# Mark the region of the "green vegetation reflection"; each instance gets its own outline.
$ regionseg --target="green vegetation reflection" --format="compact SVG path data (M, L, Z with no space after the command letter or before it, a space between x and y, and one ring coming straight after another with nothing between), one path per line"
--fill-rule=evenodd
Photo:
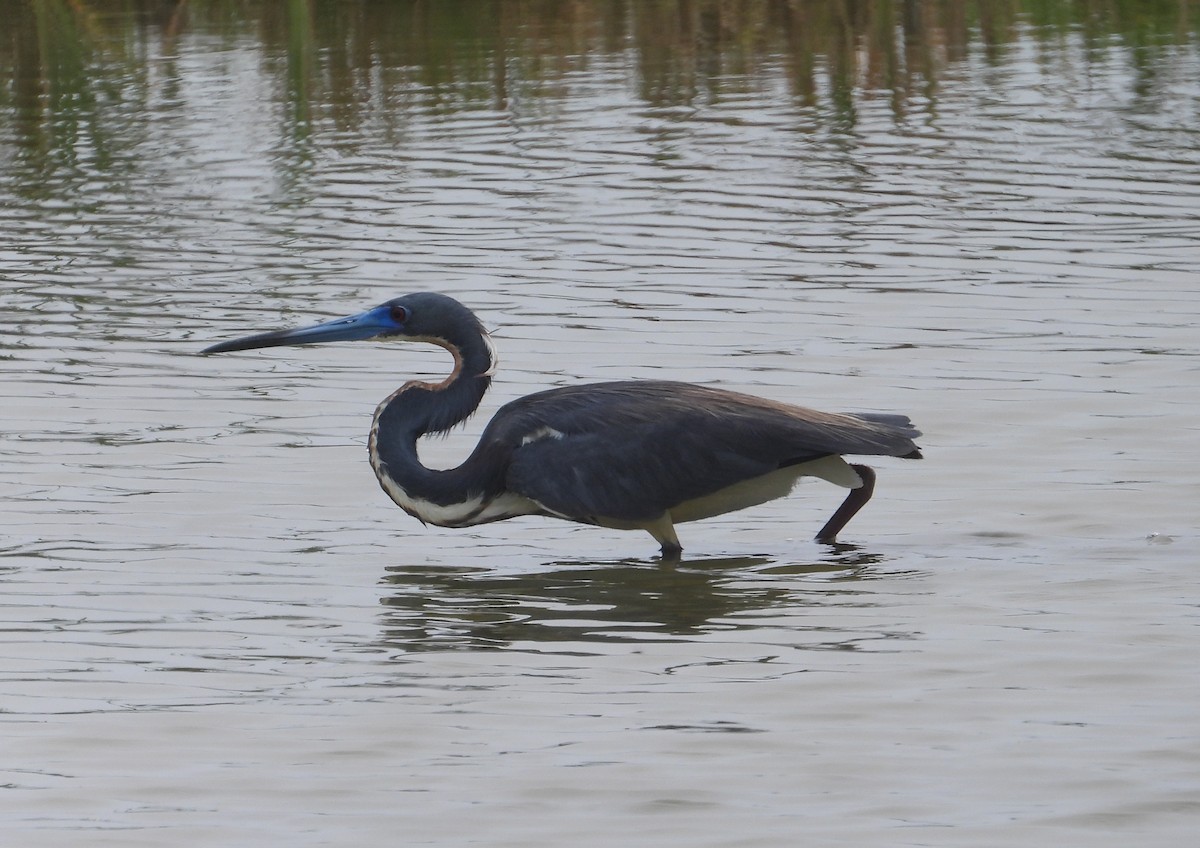
M0 72L10 107L31 93L63 95L106 84L127 84L126 73L155 54L170 60L180 38L199 35L228 47L249 46L262 51L267 66L276 69L288 97L365 108L374 92L390 105L404 105L403 91L416 86L431 92L446 109L472 105L502 108L515 96L554 100L568 93L575 72L616 55L635 70L639 94L651 105L692 105L738 93L782 72L797 100L835 105L857 95L927 97L948 67L977 51L998 62L1008 46L1027 35L1040 40L1079 38L1089 49L1120 45L1153 52L1195 42L1200 0L1085 2L1078 0L875 0L563 0L449 0L351 4L335 0L290 0L286 2L120 2L101 0L0 0L8 37L0 41Z

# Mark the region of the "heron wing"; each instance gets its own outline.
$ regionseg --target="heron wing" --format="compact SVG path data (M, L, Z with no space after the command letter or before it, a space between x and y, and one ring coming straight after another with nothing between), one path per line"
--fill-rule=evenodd
M612 383L553 390L526 397L499 410L483 440L507 443L511 456L506 475L506 489L533 499L555 513L587 522L602 518L639 522L660 515L667 509L784 467L835 454L919 455L910 437L917 434L904 416L865 417L817 412L744 395L680 383L650 381Z

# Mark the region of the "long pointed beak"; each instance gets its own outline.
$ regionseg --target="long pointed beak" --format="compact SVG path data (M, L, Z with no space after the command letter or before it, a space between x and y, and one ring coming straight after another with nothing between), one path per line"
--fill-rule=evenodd
M378 307L359 314L306 327L266 332L215 344L204 349L203 354L237 351L277 346L286 346L316 344L328 342L365 340L389 332L395 332L400 328L390 317L387 307Z

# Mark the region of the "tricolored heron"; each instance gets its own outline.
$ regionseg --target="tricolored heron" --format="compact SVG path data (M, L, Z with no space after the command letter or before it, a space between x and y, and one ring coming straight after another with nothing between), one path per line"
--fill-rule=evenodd
M664 558L676 558L682 551L674 525L756 505L788 494L801 476L816 476L852 491L816 537L830 543L873 494L876 473L869 466L846 463L842 454L922 458L912 439L920 434L906 416L880 413L830 414L714 388L669 381L619 381L547 390L507 403L494 415L468 459L456 468L433 471L419 461L416 442L425 434L446 432L477 410L498 363L489 336L473 312L453 298L435 293L415 293L397 298L360 314L303 328L268 332L210 346L205 353L338 341L393 338L431 343L446 348L454 358L453 372L441 382L408 381L376 408L369 439L370 462L384 491L405 511L425 523L458 528L525 515L545 515L608 528L647 530L661 545Z

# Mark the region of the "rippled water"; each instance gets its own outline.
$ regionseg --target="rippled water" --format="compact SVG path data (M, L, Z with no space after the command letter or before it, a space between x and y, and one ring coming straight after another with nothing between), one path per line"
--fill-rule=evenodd
M25 105L5 99L0 132L0 272L3 276L0 663L3 680L0 827L12 845L290 844L687 845L1182 845L1200 807L1196 435L1200 258L1200 63L1193 37L1156 51L1020 26L998 56L974 42L904 103L860 83L849 112L833 97L798 98L783 55L690 97L656 98L635 50L586 47L547 81L510 68L506 91L482 102L403 66L373 65L356 104L286 91L285 58L249 32L196 25L145 49L127 68L69 107L51 85ZM677 569L658 565L650 538L529 518L460 531L421 527L387 502L366 465L365 436L374 404L407 377L445 373L440 350L353 344L199 358L203 345L256 329L310 322L423 288L449 292L475 307L495 334L502 370L476 421L425 451L431 465L458 461L499 404L537 388L618 377L666 377L715 384L821 408L908 412L924 430L925 463L882 461L876 498L833 549L810 541L841 493L812 483L785 501L679 528L689 556Z

